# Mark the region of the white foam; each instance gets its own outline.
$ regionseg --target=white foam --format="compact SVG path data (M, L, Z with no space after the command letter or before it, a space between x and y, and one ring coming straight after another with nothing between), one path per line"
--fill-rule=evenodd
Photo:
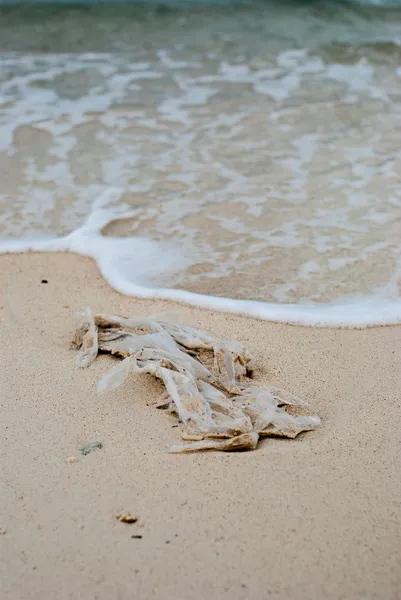
M104 236L101 232L116 216L115 210L111 213L107 207L122 194L122 189L109 189L96 203L93 211L84 224L69 235L58 238L41 238L25 240L1 240L0 245L0 253L51 252L69 251L95 260L104 279L117 291L124 294L141 298L158 299L166 299L204 308L248 316L265 320L295 324L324 327L357 328L381 325L401 324L401 300L375 297L363 297L345 301L315 304L278 304L247 300L240 300L203 295L176 289L157 288L155 282L160 272L185 267L185 260L180 252L145 238L117 238ZM119 214L119 218L129 218L135 216L136 210ZM316 269L315 265L311 263L305 270Z

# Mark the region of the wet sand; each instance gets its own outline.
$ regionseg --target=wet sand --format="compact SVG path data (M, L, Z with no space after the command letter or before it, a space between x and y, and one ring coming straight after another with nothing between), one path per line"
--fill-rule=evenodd
M93 261L72 255L29 255L0 257L0 314L2 336L1 375L0 529L0 595L2 600L87 598L151 599L270 598L285 600L356 598L394 600L401 595L401 557L400 398L401 327L385 327L359 331L315 329L281 325L196 309L185 309L193 324L245 342L257 358L260 380L278 383L311 402L312 411L323 418L323 428L292 441L265 439L254 453L169 455L166 449L180 437L174 419L153 407L163 388L149 376L132 377L114 393L98 396L95 384L114 359L102 355L88 370L78 370L70 343L75 324L75 313L86 306L101 311L141 316L174 307L173 303L144 301L118 295L102 280ZM139 517L137 524L120 524L114 515L123 509ZM79 446L98 440L104 447L81 457ZM79 462L65 462L73 455Z

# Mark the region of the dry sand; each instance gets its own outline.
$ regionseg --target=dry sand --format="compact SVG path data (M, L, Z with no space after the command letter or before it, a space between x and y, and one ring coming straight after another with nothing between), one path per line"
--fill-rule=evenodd
M74 313L88 305L100 311L142 315L171 307L173 303L142 301L121 296L108 287L91 261L71 255L1 256L1 454L0 527L7 532L0 536L0 600L37 599L196 599L368 599L395 600L401 597L401 552L400 383L401 327L356 331L325 330L279 325L189 308L193 324L245 341L258 359L260 378L280 383L312 403L312 409L325 421L322 429L291 440L264 440L255 452L234 454L210 453L171 456L166 449L180 437L174 420L151 404L160 397L161 385L148 376L132 376L121 388L107 395L97 395L96 382L114 359L103 355L88 370L79 370L69 346L75 323ZM140 517L136 524L119 523L114 515L122 509ZM80 445L100 440L105 446L84 457L79 454ZM68 465L70 455L80 459Z

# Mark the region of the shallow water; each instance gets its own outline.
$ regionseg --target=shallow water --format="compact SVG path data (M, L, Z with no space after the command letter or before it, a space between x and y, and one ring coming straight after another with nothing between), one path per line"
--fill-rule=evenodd
M382 299L399 298L401 275L401 10L327 2L249 3L244 5L218 6L11 7L0 9L1 54L0 59L0 234L4 240L37 237L35 248L48 245L39 239L67 235L85 224L85 243L60 245L99 258L102 252L109 254L102 270L111 283L120 280L143 286L182 289L215 296L283 303L323 302L350 299L361 294ZM32 244L2 241L3 250L32 248Z

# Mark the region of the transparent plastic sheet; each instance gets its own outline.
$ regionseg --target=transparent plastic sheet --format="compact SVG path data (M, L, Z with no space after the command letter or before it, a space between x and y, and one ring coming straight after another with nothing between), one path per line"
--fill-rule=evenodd
M252 450L256 449L259 438L258 434L255 432L252 432L244 434L228 439L221 440L213 439L206 439L193 442L189 444L184 443L175 445L170 448L170 452L175 453L182 453L203 450L237 451L240 450Z
M80 315L80 323L73 342L79 349L77 357L77 364L83 368L87 367L96 359L98 352L98 329L95 323L93 315L91 310L88 307L85 312Z
M255 450L260 437L271 436L295 438L299 433L317 428L321 423L318 416L293 415L286 411L291 407L304 408L307 403L288 392L269 384L256 385L250 378L254 365L253 358L248 349L238 341L218 339L215 335L177 321L173 322L170 314L167 319L162 315L140 318L129 318L112 315L94 315L88 308L81 318L73 343L78 349L78 365L85 368L92 363L99 351L108 352L123 359L102 377L98 385L98 392L111 391L120 386L131 373L150 374L162 381L167 391L168 400L159 406L176 414L183 427L182 436L184 443L173 446L170 451L176 453L211 449L224 451L245 450ZM197 351L208 351L214 359L209 362L215 366L209 369L202 361Z

